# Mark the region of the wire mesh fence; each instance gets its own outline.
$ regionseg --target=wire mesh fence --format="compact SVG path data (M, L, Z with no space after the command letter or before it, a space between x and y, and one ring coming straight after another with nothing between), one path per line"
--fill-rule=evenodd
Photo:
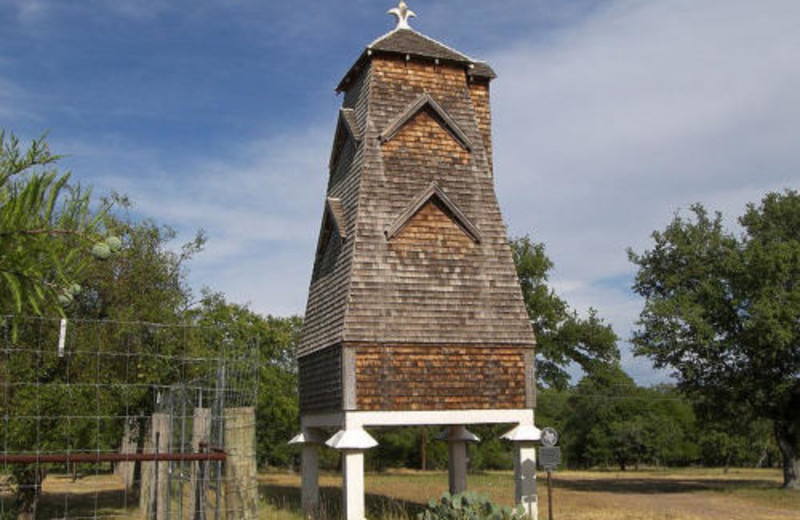
M257 395L257 340L238 336L222 328L99 321L72 321L18 317L0 319L0 519L58 518L63 519L97 518L218 520L256 518L257 510L255 443L255 406Z

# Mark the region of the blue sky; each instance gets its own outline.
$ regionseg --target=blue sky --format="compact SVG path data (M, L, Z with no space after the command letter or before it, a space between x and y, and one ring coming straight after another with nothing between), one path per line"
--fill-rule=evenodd
M394 0L315 1L224 0L0 0L0 125L28 140L48 129L53 150L69 155L62 164L99 193L114 190L130 194L141 214L177 228L186 240L200 227L209 232L209 247L191 265L191 284L219 290L260 312L281 315L303 312L322 206L328 157L339 103L332 89L369 41L394 27L386 13ZM561 295L580 311L596 307L625 340L642 305L629 289L633 273L624 249L648 247L649 234L695 201L722 211L732 219L768 191L799 187L800 168L800 1L788 0L411 0L413 28L492 64L500 76L493 85L497 191L510 233L545 242L556 267L552 280ZM632 359L625 348L624 366L641 384L662 380L645 359Z

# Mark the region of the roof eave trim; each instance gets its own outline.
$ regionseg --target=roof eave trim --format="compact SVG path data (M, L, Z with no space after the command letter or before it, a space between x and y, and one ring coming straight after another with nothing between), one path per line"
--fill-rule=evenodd
M465 214L445 193L436 182L431 182L431 184L416 196L408 206L398 216L384 232L387 240L391 240L397 236L406 226L422 207L435 197L454 215L456 222L475 243L480 244L482 240L482 235L480 231Z
M360 142L362 139L362 133L360 129L356 126L358 124L350 119L349 115L354 117L355 113L354 109L350 108L341 108L339 116L341 121L343 121L345 127L356 142Z
M347 85L352 81L354 76L360 71L364 63L373 52L366 48L359 56L355 62L340 81L334 91L338 94L347 90Z
M341 108L339 112L339 118L337 122L335 135L328 164L329 170L334 170L345 143L340 138L343 127L357 145L361 143L362 137L360 130L356 127L357 123L352 121L347 117L348 113L354 116L354 110L350 108Z
M380 134L379 138L382 144L389 141L397 135L406 124L410 121L422 110L428 105L444 123L447 131L459 144L463 148L469 152L472 150L472 143L468 136L464 133L456 122L428 93L424 93L412 103Z
M433 57L426 55L412 52L392 51L367 47L362 53L356 61L342 78L335 89L336 94L346 91L349 85L357 74L363 67L365 62L370 58L377 54L402 57L411 57L437 64L449 64L455 66L464 68L467 74L471 77L485 78L491 80L496 79L497 76L492 69L491 75L475 74L471 72L477 64L484 64L488 66L487 62L479 61L456 60L438 57Z
M496 79L497 75L493 68L485 61L479 61L472 64L469 68L468 72L468 76L472 78L479 78L484 79L490 81ZM475 72L478 67L485 69L485 73Z
M326 200L326 210L332 219L337 232L343 241L347 241L347 234L345 224L341 199L329 197Z

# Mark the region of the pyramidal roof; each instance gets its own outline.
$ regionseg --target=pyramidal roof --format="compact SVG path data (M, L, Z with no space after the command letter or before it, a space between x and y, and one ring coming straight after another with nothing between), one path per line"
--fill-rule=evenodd
M367 50L391 52L401 54L409 54L413 56L439 59L454 62L469 64L475 62L472 58L410 28L397 28L380 37L367 46Z
M491 79L496 78L496 74L486 62L474 59L446 45L411 28L408 23L407 17L403 18L399 11L400 7L388 11L398 17L398 24L396 28L379 37L367 45L360 57L343 78L337 87L337 92L343 91L363 67L366 60L375 53L393 54L413 58L464 65L470 76ZM414 16L413 11L406 11Z

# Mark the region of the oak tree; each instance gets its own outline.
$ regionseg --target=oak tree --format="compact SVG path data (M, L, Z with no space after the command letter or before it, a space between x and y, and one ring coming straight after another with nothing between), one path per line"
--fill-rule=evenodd
M512 252L526 307L536 335L537 373L538 381L549 387L563 389L569 384L570 378L567 368L573 363L589 374L599 367L616 363L620 357L616 335L610 325L600 318L594 309L590 309L586 318L582 317L561 298L548 283L549 273L554 264L546 254L544 244L533 242L526 236L511 241Z
M689 216L677 215L664 230L653 233L653 247L640 254L630 251L629 258L638 268L634 290L646 299L633 340L637 354L648 356L658 368L672 367L681 389L701 403L699 409L714 417L737 418L739 422L762 418L771 421L783 459L785 488L800 489L800 328L800 193L788 190L781 193L768 193L758 205L750 204L738 221L743 231L736 233L726 230L721 213L711 215L699 204L692 206Z

